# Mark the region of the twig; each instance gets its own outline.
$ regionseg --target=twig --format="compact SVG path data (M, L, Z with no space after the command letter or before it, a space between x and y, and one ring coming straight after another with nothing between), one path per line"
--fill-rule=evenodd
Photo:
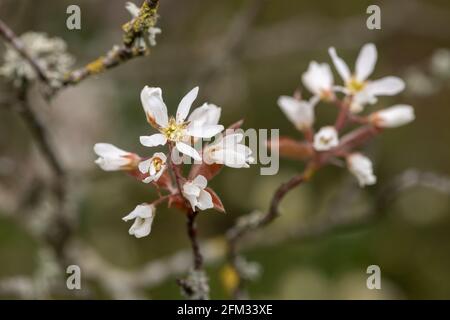
M134 18L123 26L124 33L123 38L123 42L121 45L117 45L107 52L105 56L100 57L81 68L70 72L65 78L62 86L75 85L92 75L96 75L130 60L137 57L145 55L149 53L149 48L141 48L137 46L133 47L138 38L142 36L148 28L152 27L156 24L157 18L157 11L159 3L159 0L145 0L142 5L138 16Z
M192 248L194 259L194 269L197 270L202 270L203 266L203 259L202 255L200 251L200 248L197 236L197 231L196 224L195 220L199 212L191 210L188 212L187 219L187 228Z

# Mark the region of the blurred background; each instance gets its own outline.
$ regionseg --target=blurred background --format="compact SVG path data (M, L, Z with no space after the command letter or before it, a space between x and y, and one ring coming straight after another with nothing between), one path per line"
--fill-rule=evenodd
M56 263L52 253L28 231L44 229L56 202L40 185L50 174L22 120L12 108L0 107L0 284L0 298L130 298L181 299L175 279L184 274L191 261L183 214L174 209L159 208L150 237L138 239L128 235L129 224L120 220L138 204L156 198L153 189L121 173L105 173L95 165L92 147L96 142L108 142L145 156L150 151L140 145L138 137L151 132L141 107L139 94L144 85L161 87L169 111L174 112L180 98L195 85L201 86L195 106L207 101L222 107L222 123L226 126L245 117L244 128L279 128L282 135L300 136L275 104L279 95L292 94L311 60L331 63L326 50L333 45L351 67L362 45L368 42L376 43L379 58L373 78L396 74L404 79L408 88L399 96L382 98L371 110L400 103L410 104L415 108L416 121L407 126L387 131L371 143L366 152L374 162L378 185L361 190L345 168L326 167L309 183L294 190L282 204L282 217L256 235L244 251L248 261L259 264L259 277L248 284L251 298L263 299L450 299L450 202L448 177L450 173L449 123L450 117L450 3L444 0L334 1L255 1L161 0L158 25L162 30L150 55L136 59L61 92L49 106L34 92L33 107L48 124L52 140L70 175L69 198L77 245L85 249L75 253L82 259L82 291L49 292ZM38 0L0 0L0 16L18 35L30 30L64 38L79 68L103 54L122 39L121 25L130 18L123 1ZM202 212L198 220L201 240L209 239L203 249L210 260L207 270L211 281L211 298L229 298L227 272L219 253L223 251L222 235L240 215L267 208L271 196L280 183L303 169L303 163L281 159L279 175L261 177L258 166L246 169L225 168L211 185L221 197L228 213ZM295 237L296 231L309 227L319 216L330 222L338 215L363 216L370 211L377 217L351 228L340 228L312 237ZM379 195L399 176L406 184L417 181L418 172L432 172L424 186L408 188L382 206L378 206ZM81 7L81 30L68 31L66 7L75 3ZM381 7L381 30L368 30L366 9L372 3ZM381 266L382 290L367 290L368 265ZM318 105L317 126L329 124L336 116L334 107ZM11 97L11 85L0 79L0 98ZM95 276L83 278L92 268ZM128 273L143 276L130 279ZM6 47L1 43L0 57Z

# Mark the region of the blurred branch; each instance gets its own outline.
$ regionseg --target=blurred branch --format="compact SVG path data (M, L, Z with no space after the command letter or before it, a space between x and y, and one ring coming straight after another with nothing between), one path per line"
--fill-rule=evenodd
M5 40L8 43L29 63L36 73L41 81L45 83L50 87L50 82L45 72L41 67L36 59L31 55L26 50L24 45L18 36L0 19L0 34Z
M291 229L269 237L263 232L256 232L250 237L246 237L241 243L241 249L246 250L268 246L272 246L292 240L299 241L311 241L327 234L363 226L377 219L381 219L386 211L386 207L391 204L404 192L416 187L425 187L446 194L450 195L450 177L431 172L424 172L411 169L405 171L381 188L374 201L374 205L368 210L358 216L348 215L348 207L351 202L362 190L358 188L355 191L355 185L353 180L343 186L335 199L329 203L325 212L306 225L302 224ZM111 265L102 258L93 250L80 244L79 244L74 251L74 259L79 262L86 277L99 280L100 284L116 298L122 298L140 294L145 289L150 289L160 285L172 278L185 273L191 269L191 250L182 250L168 257L150 262L140 269L129 271L122 270ZM204 265L212 265L220 263L227 258L227 247L224 238L212 238L201 243L203 250Z

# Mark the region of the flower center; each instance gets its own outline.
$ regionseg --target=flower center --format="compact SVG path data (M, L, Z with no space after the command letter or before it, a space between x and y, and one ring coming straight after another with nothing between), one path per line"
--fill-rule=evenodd
M169 141L171 141L175 142L180 141L183 137L184 135L184 131L188 124L187 122L179 123L177 123L175 118L171 117L169 120L167 127L163 128L160 132L165 135Z
M346 84L348 90L352 93L356 93L362 90L363 90L366 85L366 82L363 82L358 80L354 77L352 77L348 83Z
M158 158L154 158L152 162L153 166L154 167L156 172L159 172L161 170L163 162L162 159Z

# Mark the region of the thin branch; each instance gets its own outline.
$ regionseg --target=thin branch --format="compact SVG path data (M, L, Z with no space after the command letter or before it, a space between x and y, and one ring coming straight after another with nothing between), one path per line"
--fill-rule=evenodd
M8 43L29 63L36 73L41 81L45 83L50 87L50 81L45 72L39 64L39 63L31 54L27 52L23 43L20 39L7 25L7 24L0 19L0 34L5 40Z
M148 29L156 24L157 18L157 11L159 3L159 0L145 0L140 9L139 15L123 25L124 34L123 37L123 43L120 45L116 45L103 56L100 57L89 63L85 66L69 73L65 78L63 82L63 86L76 85L88 77L102 73L107 70L113 68L134 58L146 55L149 53L149 48L141 48L138 46L133 46L137 40L145 34Z

